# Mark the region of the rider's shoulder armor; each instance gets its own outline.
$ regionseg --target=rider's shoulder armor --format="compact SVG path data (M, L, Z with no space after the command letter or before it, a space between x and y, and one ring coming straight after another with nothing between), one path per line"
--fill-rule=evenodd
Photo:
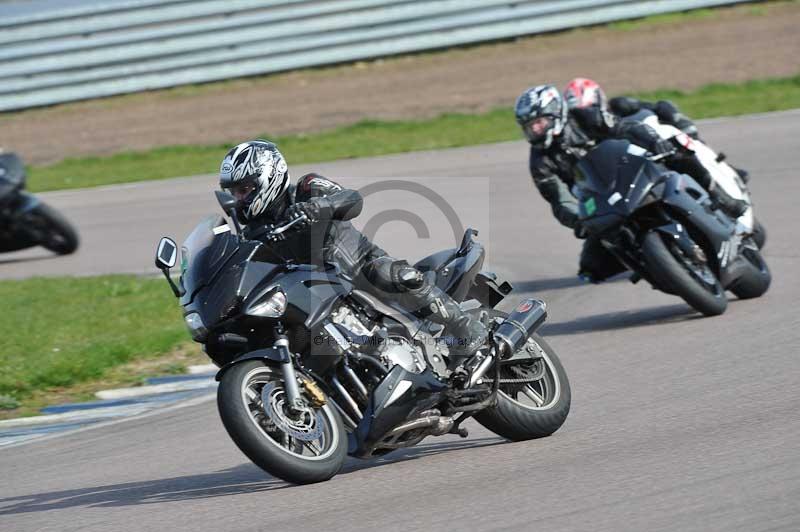
M310 173L303 176L297 183L295 193L295 201L302 202L312 198L326 196L343 190L341 186L334 182L316 173Z

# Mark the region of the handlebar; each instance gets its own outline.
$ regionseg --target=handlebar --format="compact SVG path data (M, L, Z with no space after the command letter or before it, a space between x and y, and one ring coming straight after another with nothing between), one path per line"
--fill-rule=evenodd
M285 225L278 226L271 231L270 231L269 235L278 235L283 233L289 229L293 226L297 224L307 220L307 216L303 215L290 221L284 224Z
M653 162L657 162L675 155L678 153L678 150L673 150L668 152L648 157L649 160Z

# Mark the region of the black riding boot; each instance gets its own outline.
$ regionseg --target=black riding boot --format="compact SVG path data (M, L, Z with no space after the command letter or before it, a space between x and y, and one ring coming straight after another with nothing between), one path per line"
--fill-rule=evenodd
M404 306L422 318L444 325L444 334L452 338L452 343L448 346L451 356L468 358L485 344L488 335L486 327L480 320L463 311L457 302L437 286L426 283L421 287L407 291L402 296Z

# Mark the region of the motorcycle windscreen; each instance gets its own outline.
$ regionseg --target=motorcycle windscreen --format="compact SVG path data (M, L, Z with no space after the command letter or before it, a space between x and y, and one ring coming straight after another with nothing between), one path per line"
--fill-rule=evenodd
M578 187L591 191L599 195L611 195L614 191L620 165L623 161L630 143L623 140L607 140L602 142L577 163L575 170L575 181Z
M200 222L186 239L181 249L181 282L185 292L180 304L188 304L200 288L210 283L228 259L235 254L238 247L238 239L226 228L224 217L213 215Z
M25 183L25 173L24 166L21 160L16 154L10 153L0 153L0 197L10 192L24 187Z

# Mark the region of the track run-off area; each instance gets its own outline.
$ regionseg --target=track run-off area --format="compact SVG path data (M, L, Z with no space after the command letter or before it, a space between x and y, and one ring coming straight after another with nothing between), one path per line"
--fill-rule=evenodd
M452 244L460 226L475 226L487 248L486 267L511 281L517 289L501 307L532 294L548 302L549 318L543 332L565 365L573 390L572 412L560 431L543 440L509 443L470 422L470 438L440 437L374 461L351 461L328 483L294 487L263 473L238 451L223 429L211 400L0 450L0 529L12 531L43 530L385 530L710 531L792 531L800 528L800 411L797 406L800 371L800 254L798 250L800 111L782 113L701 122L701 134L734 164L749 169L756 213L769 231L764 253L773 275L773 286L763 298L732 302L723 316L703 318L678 299L624 279L595 286L582 284L575 278L580 242L556 222L527 175L527 144L519 142L337 162L290 169L294 178L313 170L366 193L366 207L359 222L390 254L413 260ZM0 256L0 278L111 273L156 273L151 263L157 239L164 234L182 240L202 216L216 212L213 176L41 194L77 224L83 247L73 256L53 259L41 249Z

